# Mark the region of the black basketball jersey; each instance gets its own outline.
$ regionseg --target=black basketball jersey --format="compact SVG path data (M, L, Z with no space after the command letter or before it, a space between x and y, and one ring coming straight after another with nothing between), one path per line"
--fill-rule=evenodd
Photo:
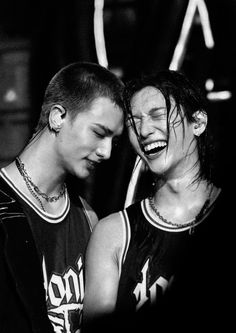
M120 325L119 329L129 332L154 331L167 332L180 329L185 332L194 332L198 329L212 329L224 323L227 312L226 300L230 297L230 293L225 291L219 283L222 276L222 262L229 268L229 254L226 238L229 234L226 228L222 230L222 218L227 217L223 213L225 203L221 192L204 218L191 231L190 227L177 228L160 225L156 222L147 199L132 205L121 212L125 235L116 310L118 314ZM224 223L231 223L227 219Z
M44 278L44 282L46 291L46 298L49 317L56 331L60 328L63 333L75 332L80 328L84 294L84 258L87 245L91 232L90 227L83 211L81 202L78 200L77 204L70 202L70 206L66 215L61 221L52 223L45 221L30 208L25 209L26 215L28 215L30 223L34 236L41 260Z
M80 331L81 324L84 294L84 261L85 253L89 238L91 234L91 226L82 202L81 198L73 193L66 195L66 202L61 212L55 216L47 213L38 208L32 201L16 188L3 169L2 176L9 185L14 189L32 230L43 272L45 292L45 300L47 304L48 315L53 325L55 332L70 333L76 333Z

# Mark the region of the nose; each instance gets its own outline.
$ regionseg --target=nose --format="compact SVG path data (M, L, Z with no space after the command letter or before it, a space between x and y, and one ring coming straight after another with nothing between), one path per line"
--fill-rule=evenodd
M112 140L110 138L106 138L101 142L100 143L96 150L97 157L98 155L101 159L105 160L109 159L111 155L112 145Z
M146 138L151 134L154 132L154 128L151 121L147 116L147 118L143 117L140 122L140 124L139 133L141 138Z

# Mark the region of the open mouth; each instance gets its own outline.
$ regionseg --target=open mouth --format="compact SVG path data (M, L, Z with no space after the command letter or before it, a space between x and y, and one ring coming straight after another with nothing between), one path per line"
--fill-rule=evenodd
M166 148L167 144L167 142L165 141L156 141L158 142L154 142L150 144L144 145L143 146L143 152L146 153L144 154L149 156L152 155L156 154L158 153L164 149Z

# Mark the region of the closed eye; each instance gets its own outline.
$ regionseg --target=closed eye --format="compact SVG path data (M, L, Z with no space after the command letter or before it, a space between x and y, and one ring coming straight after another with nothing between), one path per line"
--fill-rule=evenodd
M165 120L166 118L166 113L165 109L161 108L159 109L155 109L150 112L150 117L154 120Z
M96 130L93 131L96 136L97 137L102 139L106 137L106 133L98 131L94 131Z
M141 120L140 118L134 117L130 117L129 119L128 117L127 123L127 127L133 127L134 124L136 127L140 124Z

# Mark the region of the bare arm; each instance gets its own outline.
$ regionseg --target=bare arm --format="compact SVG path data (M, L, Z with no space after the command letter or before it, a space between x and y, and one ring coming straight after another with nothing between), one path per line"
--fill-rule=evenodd
M119 256L121 255L122 243L122 222L119 213L115 213L99 221L96 225L91 236L86 255L85 276L85 287L84 310L84 323L86 327L92 320L109 315L114 311L116 302L119 279Z

